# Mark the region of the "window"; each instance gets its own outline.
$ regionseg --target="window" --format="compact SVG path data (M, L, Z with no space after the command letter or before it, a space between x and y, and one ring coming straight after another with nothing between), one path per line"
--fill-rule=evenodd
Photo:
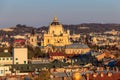
M3 70L1 70L1 74L3 74Z
M9 59L12 60L12 58Z
M33 38L31 41L33 42Z
M18 62L15 63L18 64Z
M0 59L1 61L1 57Z
M18 60L18 58L15 59Z
M51 32L54 34L54 31Z
M5 58L2 59L5 60Z
M24 64L26 64L26 61L24 61Z
M9 60L9 58L6 59Z
M49 40L48 38L48 42L49 44Z

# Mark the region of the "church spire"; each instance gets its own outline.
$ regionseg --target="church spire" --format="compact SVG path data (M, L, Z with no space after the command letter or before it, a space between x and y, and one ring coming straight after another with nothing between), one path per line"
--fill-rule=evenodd
M34 36L35 34L35 30L33 28L31 34L32 35Z

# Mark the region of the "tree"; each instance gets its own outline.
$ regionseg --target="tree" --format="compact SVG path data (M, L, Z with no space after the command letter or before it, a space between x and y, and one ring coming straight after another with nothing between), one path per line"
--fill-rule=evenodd
M46 57L49 55L46 53L42 52L40 48L38 47L37 46L34 50L34 57L43 57L41 58Z
M39 47L35 47L34 52L35 56L34 54L34 57L39 57L41 55L41 51Z
M28 46L28 57L30 60L33 56L34 58L34 51L32 47L30 46Z

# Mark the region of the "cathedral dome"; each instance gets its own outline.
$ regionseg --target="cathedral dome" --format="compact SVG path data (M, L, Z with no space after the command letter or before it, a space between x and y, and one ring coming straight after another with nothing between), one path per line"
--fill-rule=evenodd
M53 25L60 25L59 21L58 23L58 18L55 16L52 23L50 24Z

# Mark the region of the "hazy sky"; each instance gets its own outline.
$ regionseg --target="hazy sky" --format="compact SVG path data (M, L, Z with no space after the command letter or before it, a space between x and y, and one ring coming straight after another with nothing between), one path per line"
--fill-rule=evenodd
M45 26L49 25L50 22L52 22L54 16L57 16L62 24L72 24L89 23L120 23L120 0L0 0L0 27L7 27L14 26L17 24L25 24L27 25L36 27Z

